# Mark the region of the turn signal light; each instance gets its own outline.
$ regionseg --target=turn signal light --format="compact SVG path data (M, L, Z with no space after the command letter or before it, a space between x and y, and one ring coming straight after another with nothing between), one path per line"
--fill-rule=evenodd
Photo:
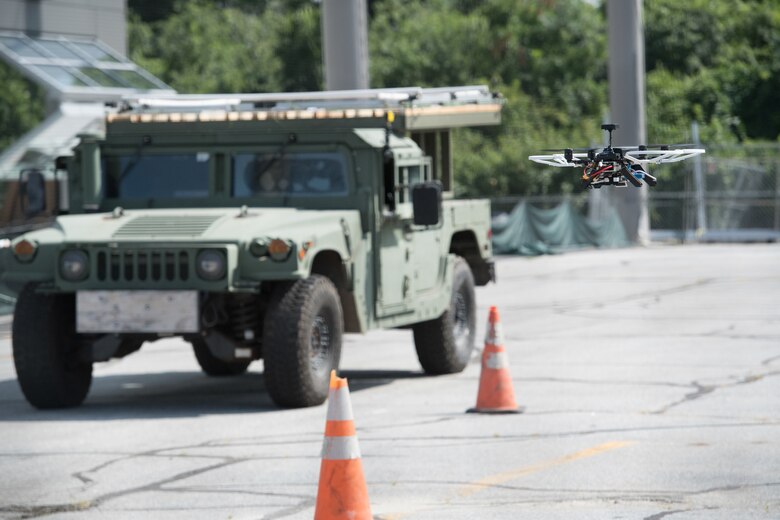
M17 258L21 261L30 261L35 254L37 247L34 243L26 239L24 239L14 245L14 253Z
M272 259L276 261L283 261L287 259L292 249L291 244L287 241L278 238L270 241L267 247L268 252Z

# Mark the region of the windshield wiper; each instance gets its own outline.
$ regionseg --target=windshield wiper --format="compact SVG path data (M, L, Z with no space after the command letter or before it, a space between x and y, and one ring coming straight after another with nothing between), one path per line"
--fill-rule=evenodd
M120 174L117 183L117 187L126 176L133 171L140 161L143 155L143 151L144 147L151 143L151 138L148 136L144 136L134 155L129 163L125 167Z
M263 167L255 174L258 179L270 169L274 165L285 157L287 146L296 142L297 138L296 134L290 133L287 137L287 141L281 144L273 153L271 159L266 162Z

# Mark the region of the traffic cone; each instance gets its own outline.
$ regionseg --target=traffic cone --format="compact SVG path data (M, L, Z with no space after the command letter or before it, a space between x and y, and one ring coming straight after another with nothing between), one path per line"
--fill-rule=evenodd
M349 391L346 379L337 377L334 369L331 374L327 413L327 418L314 520L371 520L372 518L356 434Z
M468 410L468 412L485 413L521 413L524 409L516 404L507 355L504 347L503 332L497 307L491 306L489 312L488 324L485 342L485 347L482 354L482 366L476 407Z

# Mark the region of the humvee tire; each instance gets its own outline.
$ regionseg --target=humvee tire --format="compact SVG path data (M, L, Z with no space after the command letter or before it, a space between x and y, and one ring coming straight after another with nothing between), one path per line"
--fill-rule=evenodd
M251 361L229 362L224 361L214 356L211 352L205 340L197 338L190 341L193 347L193 351L197 361L203 372L209 376L219 377L222 376L233 376L240 375L246 372Z
M263 340L264 378L267 390L275 403L282 407L294 408L318 405L324 402L328 395L330 371L337 368L339 363L343 331L343 314L337 290L329 278L319 275L314 275L280 288L265 317Z
M78 342L76 333L75 300L73 294L40 294L35 291L35 285L28 284L19 294L16 304L12 332L12 347L17 377L24 396L30 404L39 409L48 409L78 406L84 401L90 388L92 377L92 363L77 359Z
M413 325L414 341L419 361L425 372L431 374L447 374L461 372L469 362L473 350L476 328L476 301L474 291L474 278L466 261L461 257L456 257L453 270L453 287L450 308L436 319Z

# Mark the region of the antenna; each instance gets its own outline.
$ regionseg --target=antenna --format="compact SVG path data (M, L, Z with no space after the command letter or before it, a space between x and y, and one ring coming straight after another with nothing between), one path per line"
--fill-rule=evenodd
M601 127L604 130L608 132L609 136L609 141L608 148L611 148L612 144L612 132L620 126L616 124L602 124Z

